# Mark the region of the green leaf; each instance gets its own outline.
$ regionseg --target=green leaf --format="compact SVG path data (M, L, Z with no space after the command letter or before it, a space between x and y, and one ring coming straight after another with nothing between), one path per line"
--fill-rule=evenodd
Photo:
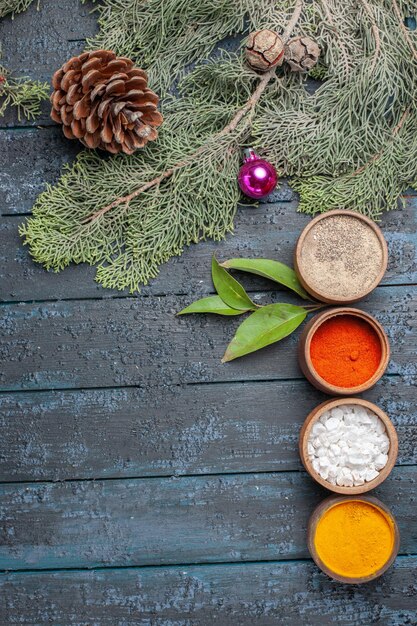
M222 267L220 265L213 255L212 262L212 277L214 285L220 297L229 307L243 311L254 310L258 308L256 304L252 302L248 295L240 283L236 280Z
M280 340L292 333L306 318L308 311L302 307L289 304L278 304L264 306L248 317L238 328L236 333L229 345L221 362L227 362L257 350Z
M196 301L187 307L180 311L177 315L193 313L210 313L228 316L242 315L244 311L231 308L218 296L210 296Z
M241 259L237 258L228 260L221 264L222 267L234 269L243 271L259 275L281 284L294 291L304 299L312 300L311 298L301 285L294 270L283 263L274 260L262 259Z

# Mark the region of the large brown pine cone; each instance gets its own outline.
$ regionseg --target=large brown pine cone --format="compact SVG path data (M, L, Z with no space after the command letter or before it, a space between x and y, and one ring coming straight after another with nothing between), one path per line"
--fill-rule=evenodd
M88 148L99 148L114 153L123 152L131 155L136 149L157 138L156 128L161 125L163 118L157 107L159 98L147 85L147 73L141 69L134 67L133 61L124 57L116 57L115 52L104 50L83 53L77 57L73 57L54 74L52 81L54 91L51 96L52 107L51 116L54 121L62 124L65 136L70 139L77 138Z

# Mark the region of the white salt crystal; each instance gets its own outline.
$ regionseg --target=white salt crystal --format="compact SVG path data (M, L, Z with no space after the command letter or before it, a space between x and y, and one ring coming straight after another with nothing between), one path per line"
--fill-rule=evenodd
M349 455L348 457L348 461L349 465L357 466L360 468L366 467L365 466L363 461L363 457L359 455Z
M389 438L385 436L385 438L379 442L379 449L381 453L385 453L388 452L390 443L389 440Z
M331 411L331 416L339 420L339 421L343 419L344 415L344 411L339 408L333 408Z
M363 409L359 410L356 414L358 417L360 423L363 424L370 424L373 422L372 421L367 411Z
M321 423L320 422L316 422L313 426L312 429L312 433L314 436L318 436L321 433L325 432L326 430L325 426Z
M384 423L380 420L378 420L378 421L375 427L376 427L376 431L377 433L381 433L385 432L385 427Z
M337 476L336 480L336 484L339 486L345 486L343 485L344 479L345 478L341 475Z
M356 416L354 415L346 415L345 419L343 420L345 425L347 428L348 430L352 425L357 423Z
M379 472L374 469L369 469L366 474L365 476L365 480L368 482L369 482L375 479L379 474Z
M328 471L328 467L323 467L325 468L321 468L320 473L321 477L325 480L328 480L329 478Z
M339 429L336 431L328 432L327 435L328 440L331 444L333 443L337 443L339 440L341 436L341 429Z
M388 459L388 455L380 453L374 460L375 469L377 470L381 470L387 463Z
M319 472L320 467L319 462L320 461L316 458L314 458L314 460L312 462L313 469L317 472Z
M337 475L337 466L333 464L331 464L328 469L329 471L329 476L332 477L336 477Z
M331 446L330 445L330 442L326 434L327 433L323 433L319 435L319 439L322 446L327 447Z
M335 417L330 417L326 422L325 426L329 431L333 431L337 429L339 427L340 423L341 420Z

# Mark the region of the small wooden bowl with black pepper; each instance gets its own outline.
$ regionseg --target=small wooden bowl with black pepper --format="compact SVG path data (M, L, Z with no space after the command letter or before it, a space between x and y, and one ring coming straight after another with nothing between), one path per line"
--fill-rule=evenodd
M294 256L294 268L304 289L317 300L331 304L349 304L360 300L369 294L380 282L387 268L388 256L387 244L379 227L370 219L356 212L340 209L321 214L312 220L302 232L297 243Z

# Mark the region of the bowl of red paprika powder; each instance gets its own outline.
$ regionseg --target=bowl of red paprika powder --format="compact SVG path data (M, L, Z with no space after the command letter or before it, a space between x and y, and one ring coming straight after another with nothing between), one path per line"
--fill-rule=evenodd
M345 396L356 395L374 386L386 370L390 354L389 342L387 336L379 322L371 315L355 308L341 307L322 312L313 317L305 327L299 342L299 364L306 378L318 389L328 394Z

